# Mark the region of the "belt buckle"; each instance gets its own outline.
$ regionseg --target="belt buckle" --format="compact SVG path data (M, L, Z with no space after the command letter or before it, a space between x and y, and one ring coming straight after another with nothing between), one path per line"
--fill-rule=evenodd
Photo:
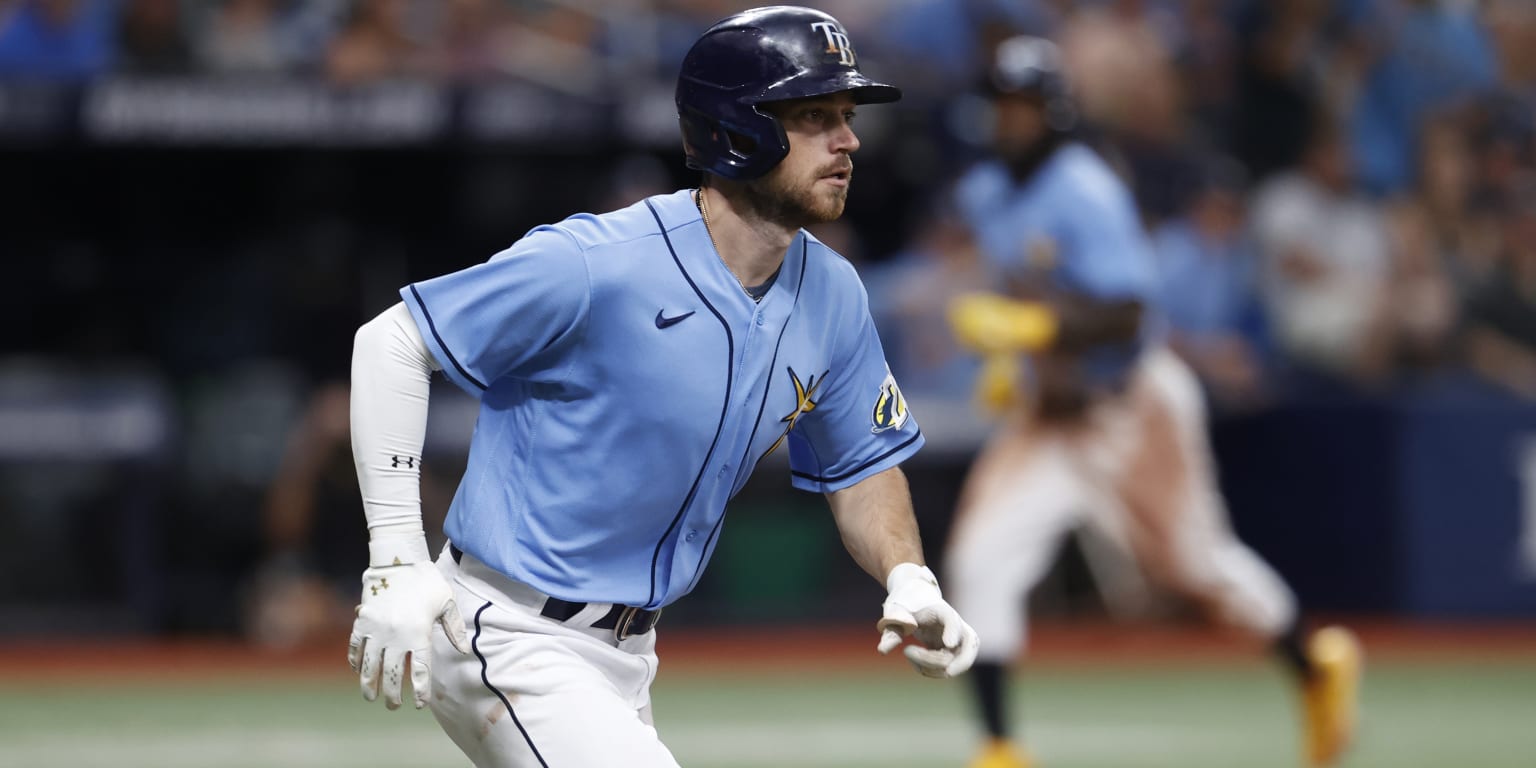
M660 609L649 613L647 620L641 622L640 626L635 626L636 618L645 611L639 608L631 606L625 606L619 616L614 628L615 639L621 642L630 637L642 634L649 631L653 628L660 613Z

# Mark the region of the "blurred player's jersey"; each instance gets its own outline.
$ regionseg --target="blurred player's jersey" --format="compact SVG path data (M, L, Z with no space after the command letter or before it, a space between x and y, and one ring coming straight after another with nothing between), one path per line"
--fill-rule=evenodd
M679 191L600 216L584 214L535 230L485 264L402 288L401 294L447 377L482 400L467 469L449 512L445 530L457 546L505 574L561 599L660 607L691 591L716 544L727 501L743 486L760 458L787 449L795 487L820 493L841 489L900 463L921 448L923 438L890 374L868 310L868 297L849 263L804 231L793 240L775 283L759 304L747 296L714 249L690 191Z
M955 188L958 207L975 234L986 259L1001 280L1042 287L1051 292L1082 295L1099 300L1135 300L1143 303L1148 318L1139 344L1101 350L1089 355L1090 373L1101 380L1120 378L1141 347L1154 338L1160 324L1155 318L1156 273L1152 249L1129 189L1096 152L1080 143L1067 143L1054 152L1033 174L1020 183L1001 161L982 162L963 176Z

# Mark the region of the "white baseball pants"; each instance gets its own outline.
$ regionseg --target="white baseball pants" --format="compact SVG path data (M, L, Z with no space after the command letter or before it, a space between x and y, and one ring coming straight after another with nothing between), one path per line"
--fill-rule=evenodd
M617 642L613 629L596 629L589 625L609 611L610 603L593 603L564 623L539 615L546 596L497 572L465 553L458 564L445 550L436 563L452 585L471 640L472 654L458 654L442 632L434 632L431 708L441 727L478 768L675 768L679 765L659 738L650 716L650 688L657 670L656 629Z
M1046 573L1066 535L1085 525L1133 559L1154 582L1200 601L1217 618L1267 639L1276 636L1295 620L1295 598L1279 576L1233 534L1217 482L1206 431L1203 395L1191 370L1166 347L1145 352L1124 396L1094 406L1084 423L1067 427L1034 424L1022 416L1000 427L978 456L965 482L946 554L945 590L955 608L980 634L982 660L1008 664L1025 646L1026 597Z

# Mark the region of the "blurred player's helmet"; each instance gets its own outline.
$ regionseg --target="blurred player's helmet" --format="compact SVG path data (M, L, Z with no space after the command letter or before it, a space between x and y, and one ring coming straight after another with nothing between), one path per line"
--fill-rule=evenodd
M1003 40L997 47L982 90L990 95L1016 94L1039 98L1045 112L1047 124L1057 132L1068 132L1077 124L1077 109L1062 69L1060 50L1055 43L1043 38L1026 35L1018 35Z
M766 174L789 153L788 139L777 119L757 109L761 103L851 91L858 104L898 101L900 89L870 80L859 71L853 46L843 26L834 17L815 10L790 5L751 9L725 19L707 30L685 55L677 85L676 99L689 167L733 179L752 179Z

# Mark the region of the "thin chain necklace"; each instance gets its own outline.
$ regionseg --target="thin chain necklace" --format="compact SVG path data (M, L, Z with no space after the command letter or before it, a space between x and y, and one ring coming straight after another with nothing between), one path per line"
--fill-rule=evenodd
M702 188L696 191L695 200L706 228L706 232L719 259L737 282L740 288L755 302L760 302L762 297L754 294L731 266L726 262L714 237Z

